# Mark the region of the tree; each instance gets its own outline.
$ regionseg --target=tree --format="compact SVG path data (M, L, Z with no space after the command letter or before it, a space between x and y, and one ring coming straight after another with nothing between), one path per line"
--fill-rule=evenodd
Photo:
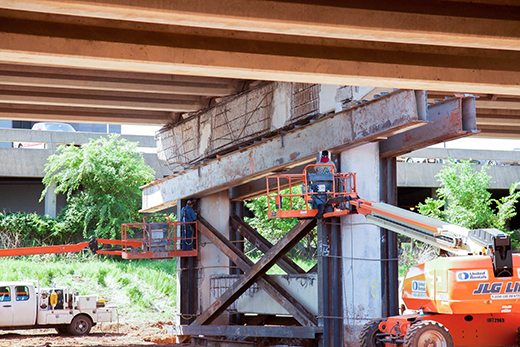
M68 227L81 230L85 238L92 236L107 238L115 238L119 233L121 224L126 223L140 221L139 209L141 205L141 193L138 187L154 179L154 170L145 164L142 154L136 151L138 144L121 139L116 133L107 138L103 137L85 144L81 147L72 146L59 146L57 154L50 156L44 170L45 175L42 182L46 186L40 198L40 202L52 184L55 184L55 192L65 194L67 199L67 206L61 211L60 216L65 222Z
M420 203L417 208L421 214L445 221L471 229L484 228L496 228L504 231L508 220L516 215L515 205L520 197L520 192L516 190L520 183L518 182L512 184L509 191L509 195L497 200L491 198L491 194L488 190L491 182L491 177L486 171L489 167L485 164L480 171L475 170L470 161L455 162L450 159L447 164L436 176L441 186L437 191L437 199L427 198L424 204Z

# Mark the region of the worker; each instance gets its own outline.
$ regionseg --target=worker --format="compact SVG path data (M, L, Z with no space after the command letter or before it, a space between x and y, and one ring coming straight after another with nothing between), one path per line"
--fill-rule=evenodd
M183 224L181 230L181 238L182 236L181 249L184 251L188 251L193 250L194 238L193 232L194 228L193 224ZM188 223L195 222L197 219L195 212L193 208L195 202L191 199L187 201L186 206L183 207L181 211L181 222Z
M328 150L324 150L319 153L318 152L316 164L321 165L330 165L328 166L316 166L314 171L318 174L328 174L332 172L336 172L336 168L334 163L331 159L330 157L330 153Z
M332 206L324 206L329 196L333 189L333 174L336 170L335 164L331 160L329 150L322 150L317 155L316 165L328 165L326 166L315 166L314 168L316 175L309 175L308 182L309 186L308 190L311 196L312 202L312 209L318 209L317 218L321 218L324 212L332 212Z

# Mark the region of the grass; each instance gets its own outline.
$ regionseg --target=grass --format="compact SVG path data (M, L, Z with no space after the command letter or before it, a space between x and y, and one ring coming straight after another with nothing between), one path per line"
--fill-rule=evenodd
M100 258L96 256L68 256L46 255L22 257L16 259L10 258L0 259L0 281L39 280L41 286L62 285L69 286L77 290L82 294L96 294L106 299L109 305L117 305L120 316L120 321L154 321L173 318L176 301L176 259L168 260L144 260L118 261Z
M117 305L121 322L171 320L175 318L177 287L177 274L176 259L166 260L114 260L95 255L85 254L75 255L51 255L31 256L0 259L0 281L10 281L39 280L41 286L69 286L83 294L97 295L106 299L108 305ZM316 265L316 260L300 260L296 259L295 262L306 271ZM276 265L269 270L268 274L286 274ZM258 262L259 258L252 261Z

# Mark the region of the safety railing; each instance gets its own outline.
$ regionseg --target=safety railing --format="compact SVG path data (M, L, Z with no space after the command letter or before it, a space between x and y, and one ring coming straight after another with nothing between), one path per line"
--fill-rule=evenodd
M198 252L198 237L197 222L183 222L171 221L168 216L164 216L168 220L164 222L147 222L145 216L142 223L129 223L121 225L122 255L122 259L154 259L197 256ZM141 243L142 247L137 247L129 245L130 242L135 243L136 241Z
M267 196L268 218L310 218L314 217L318 214L320 205L326 206L328 210L324 212L336 214L337 215L350 213L351 207L348 201L357 197L355 173L335 173L334 165L316 164L306 166L301 174L284 174L269 176L266 178L267 190Z

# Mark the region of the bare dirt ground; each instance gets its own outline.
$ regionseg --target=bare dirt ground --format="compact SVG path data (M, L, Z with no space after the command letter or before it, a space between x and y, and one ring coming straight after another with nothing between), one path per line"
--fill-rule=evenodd
M174 337L166 332L166 323L156 322L157 323L129 324L112 324L107 323L99 324L94 327L89 335L78 337L66 336L58 335L54 329L15 330L11 331L0 331L0 346L19 347L54 347L77 346L117 346L132 347L160 345L166 347L186 346L186 344L175 344Z

